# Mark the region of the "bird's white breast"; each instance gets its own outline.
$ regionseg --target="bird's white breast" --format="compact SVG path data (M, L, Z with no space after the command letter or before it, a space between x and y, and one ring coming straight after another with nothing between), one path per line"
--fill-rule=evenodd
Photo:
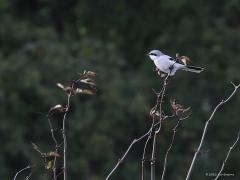
M170 68L174 63L175 62L168 59L171 57L164 55L159 57L155 59L154 58L154 63L159 70L163 72L168 74L169 72L170 74Z

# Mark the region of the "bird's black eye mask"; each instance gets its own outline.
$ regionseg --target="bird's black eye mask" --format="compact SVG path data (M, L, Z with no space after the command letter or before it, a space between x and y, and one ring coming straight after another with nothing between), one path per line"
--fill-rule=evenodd
M150 53L149 55L157 56L157 54L155 53Z

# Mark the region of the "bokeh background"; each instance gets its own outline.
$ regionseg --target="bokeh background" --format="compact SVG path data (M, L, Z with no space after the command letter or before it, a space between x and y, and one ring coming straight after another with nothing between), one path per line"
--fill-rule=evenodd
M97 81L99 88L98 96L76 96L71 103L71 111L67 122L69 173L69 179L84 179L97 180L104 179L133 139L144 133L149 127L151 123L149 112L155 102L155 96L151 88L160 89L162 81L153 71L154 65L145 54L152 49L159 49L174 57L176 52L189 56L192 60L192 64L204 67L205 71L199 75L180 71L172 80L168 88L168 97L175 98L186 107L190 106L192 110L192 116L183 122L177 133L176 141L169 157L166 179L173 180L180 180L185 178L188 169L196 147L199 142L204 124L216 104L233 90L230 81L240 81L239 69L240 65L239 55L240 49L240 2L236 0L204 0L200 1L180 0L163 0L155 1L133 0L118 0L114 1L106 0L97 1L81 0L11 0L0 0L0 134L1 145L0 150L0 179L12 179L16 171L30 164L37 164L38 168L34 172L32 178L41 180L50 179L51 175L50 171L44 169L44 165L40 156L31 146L31 142L36 143L45 152L54 149L54 144L51 138L47 120L44 116L53 105L66 102L66 95L55 86L57 82L67 84L85 69L94 71L98 73ZM198 180L214 178L205 176L205 173L213 173L218 171L230 145L233 141L240 126L239 117L240 96L239 92L228 104L219 110L209 128L204 145L202 154L198 159L192 175L192 179ZM129 154L127 159L116 172L111 179L122 180L140 179L141 157L144 143L138 143ZM163 161L163 156L170 142L171 130L176 120L172 120L165 123L162 132L157 141L157 175L161 173ZM235 177L225 177L221 179L240 179L240 157L239 144L232 153L224 171L226 173L233 173ZM57 132L60 133L61 121L54 124ZM150 156L148 153L147 169L149 170L149 162ZM170 106L167 100L165 106Z

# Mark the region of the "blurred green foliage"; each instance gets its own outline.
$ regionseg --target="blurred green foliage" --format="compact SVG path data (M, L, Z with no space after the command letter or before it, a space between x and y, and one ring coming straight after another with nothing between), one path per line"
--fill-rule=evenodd
M31 148L31 142L36 142L45 152L54 148L46 117L41 113L46 113L52 106L66 101L66 96L54 85L58 82L66 84L76 77L77 73L85 69L95 71L99 74L97 80L100 90L99 95L94 97L82 96L76 96L71 104L72 110L67 122L69 149L69 179L86 179L97 180L104 179L132 140L145 132L151 123L148 113L156 100L152 88L157 89L161 88L161 80L153 71L153 64L145 54L152 49L158 49L173 56L178 53L191 57L193 64L205 67L205 71L199 75L179 71L169 84L168 95L178 100L186 106L192 106L192 117L187 119L178 131L173 150L170 154L166 179L184 179L192 157L200 139L204 124L214 106L231 91L230 81L239 81L240 77L239 70L240 35L239 30L240 4L238 0L214 0L210 1L170 0L151 1L135 0L130 1L122 0L111 1L63 0L0 0L0 115L1 119L0 130L1 145L0 152L0 179L8 179L13 177L16 171L31 163L37 163L40 167L35 172L32 179L46 179L50 177L50 172L45 171L39 154ZM204 149L209 150L207 154L200 156L193 172L193 179L198 180L207 179L205 172L215 172L219 169L227 151L240 126L239 119L240 96L236 95L232 101L218 112L208 131ZM129 154L127 159L114 175L113 179L140 179L140 172L141 156L143 144L139 143ZM164 153L170 142L171 129L175 123L171 121L164 124L163 132L158 139L158 151L157 174L161 173ZM239 145L230 157L224 173L234 173L235 176L227 179L239 179ZM61 122L55 122L55 126L60 134Z

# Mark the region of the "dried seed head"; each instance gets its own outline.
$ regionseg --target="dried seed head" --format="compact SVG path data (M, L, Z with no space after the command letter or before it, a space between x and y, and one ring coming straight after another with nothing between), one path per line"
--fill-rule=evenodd
M177 103L175 99L171 100L170 99L170 103L174 114L178 116L181 116L186 112L190 110L190 107L186 108L182 107L184 106L182 105L178 103Z
M185 65L189 64L187 63L191 61L189 57L182 55L184 56L180 56L177 52L176 57L176 59L180 61Z

